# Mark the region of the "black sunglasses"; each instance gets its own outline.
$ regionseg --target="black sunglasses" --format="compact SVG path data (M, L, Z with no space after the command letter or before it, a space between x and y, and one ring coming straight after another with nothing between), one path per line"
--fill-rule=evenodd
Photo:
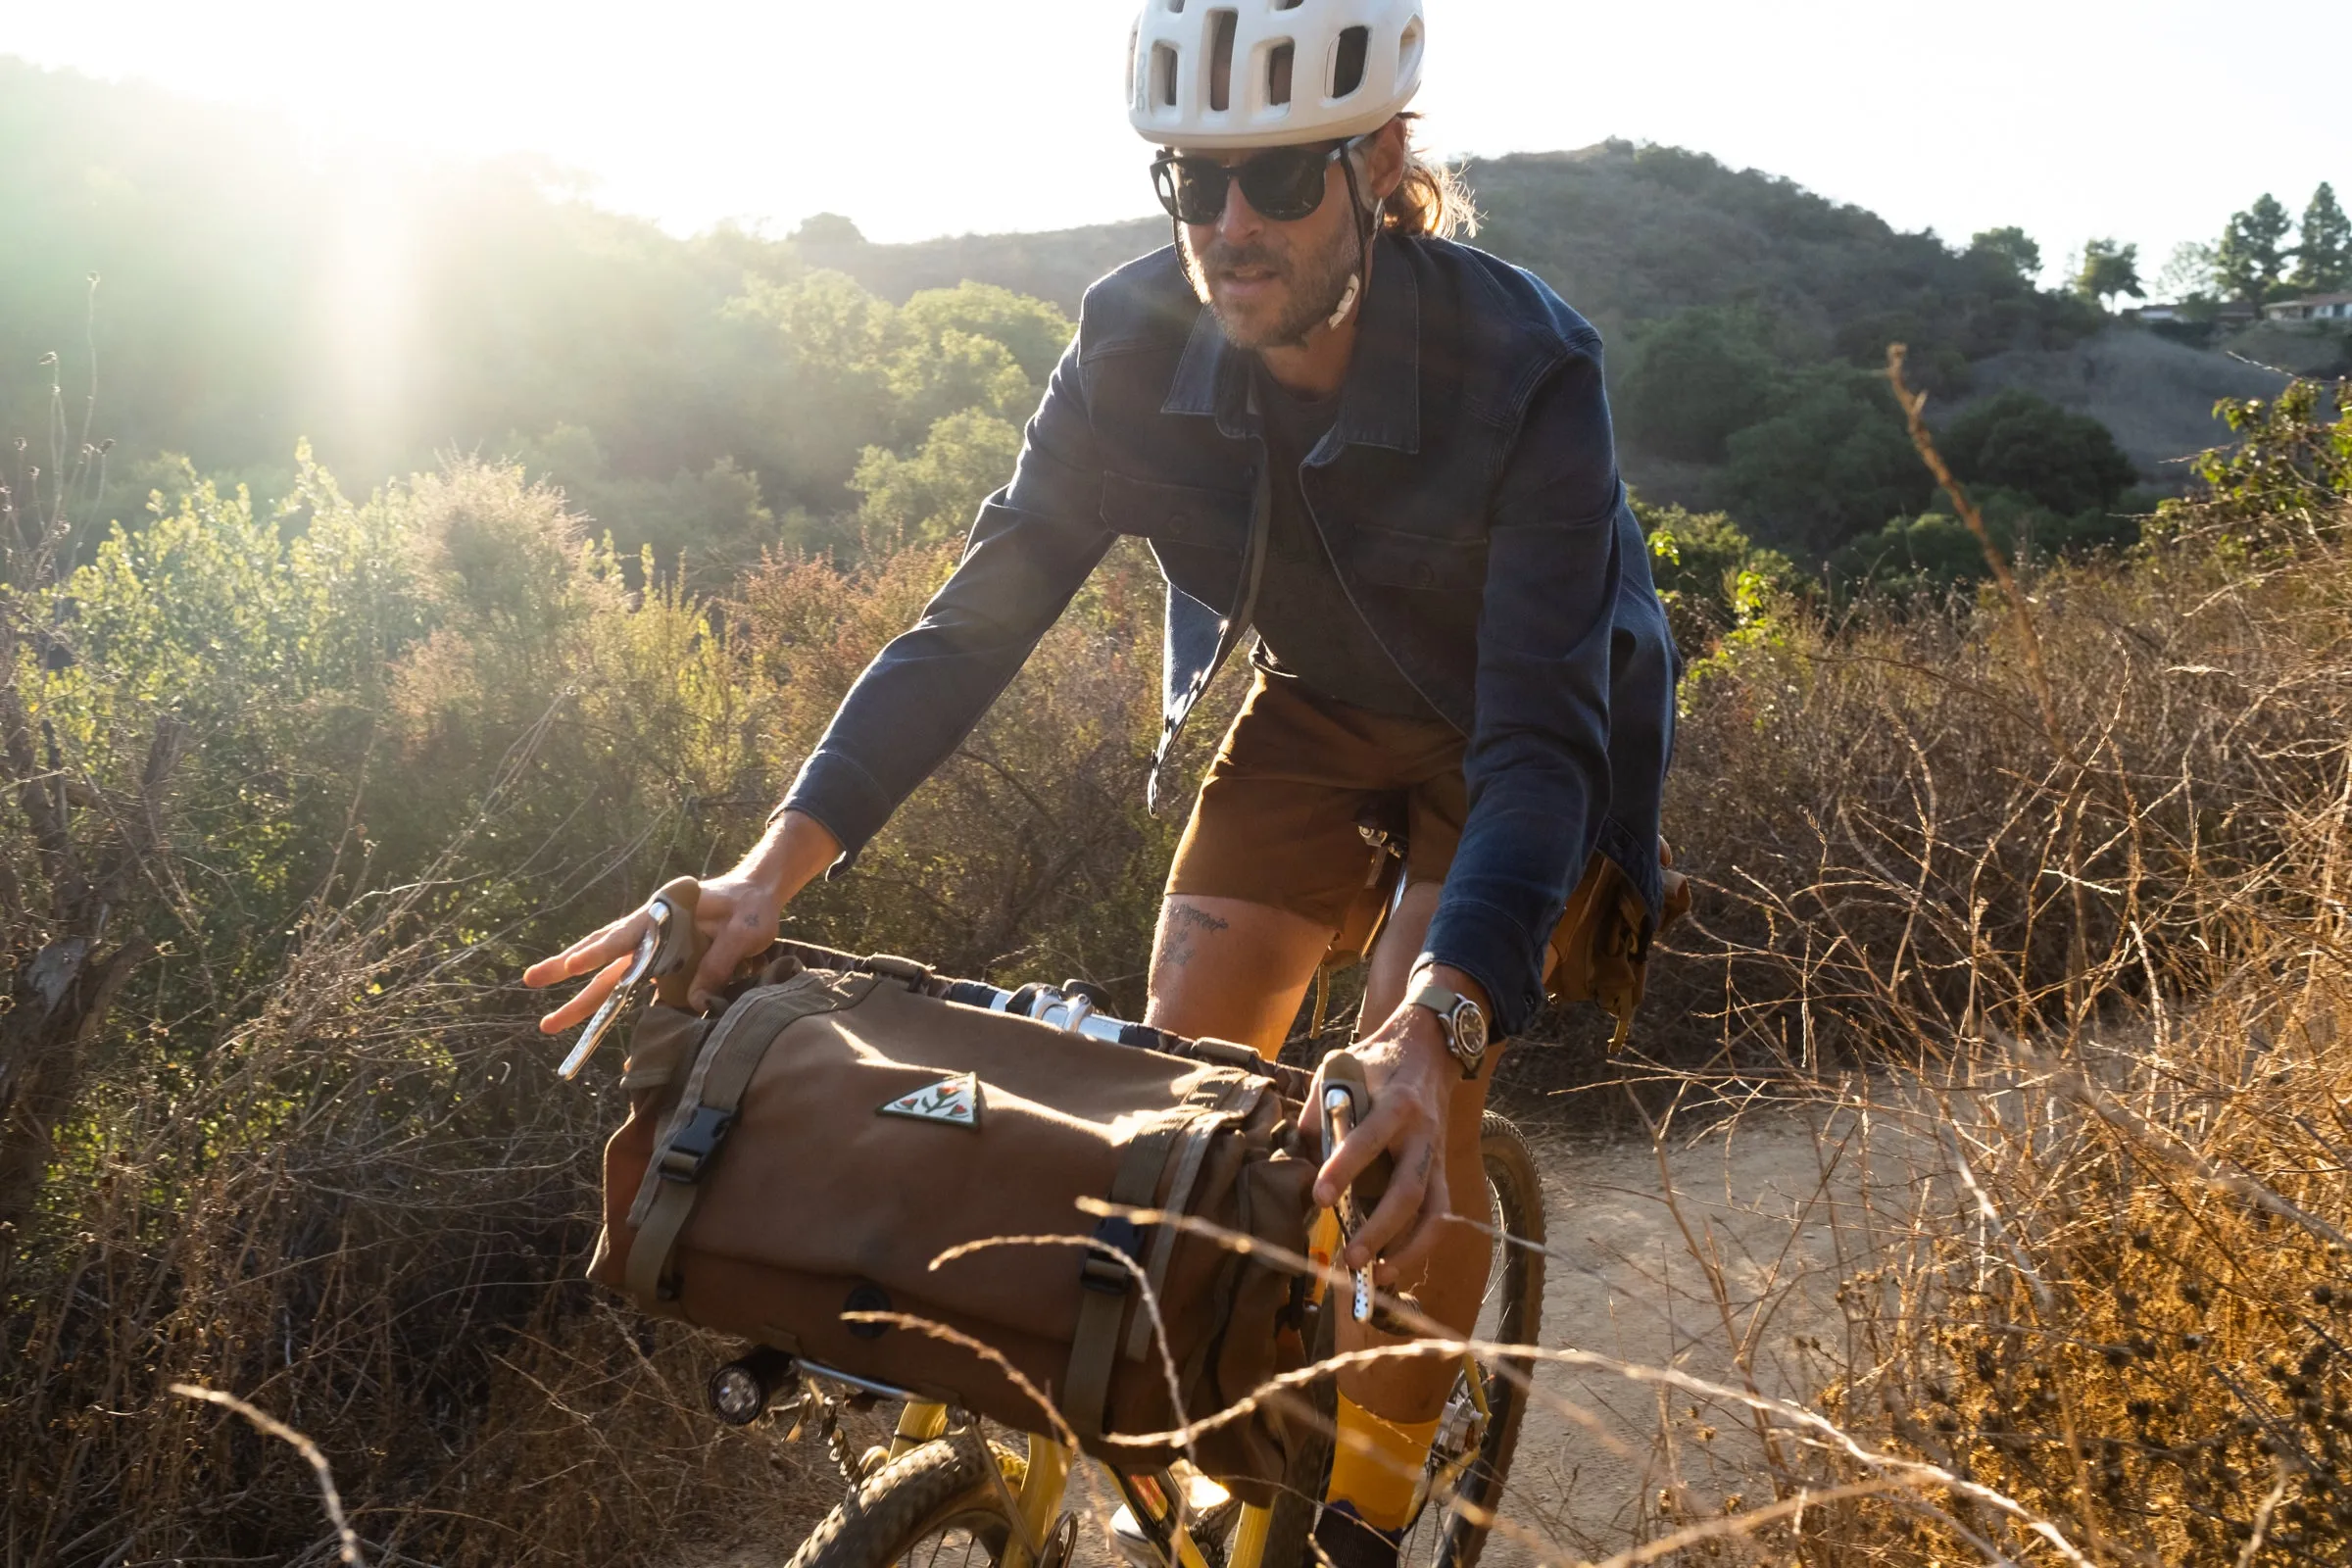
M1238 181L1251 209L1269 220L1289 222L1306 219L1321 205L1326 187L1325 170L1366 138L1358 136L1323 151L1310 147L1276 148L1260 153L1238 166L1223 165L1210 158L1161 151L1151 167L1158 201L1173 219L1189 224L1216 223L1226 207L1230 185Z

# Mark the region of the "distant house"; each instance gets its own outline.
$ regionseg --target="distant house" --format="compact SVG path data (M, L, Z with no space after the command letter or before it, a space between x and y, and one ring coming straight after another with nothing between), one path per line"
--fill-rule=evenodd
M2177 302L2149 304L2126 310L2126 317L2143 323L2191 325L2202 322L2210 322L2226 328L2251 324L2255 318L2254 308L2236 301L2217 303L2199 298L2192 302Z
M2331 293L2277 302L2265 306L2263 313L2265 319L2286 321L2326 319L2339 319L2352 321L2352 293Z

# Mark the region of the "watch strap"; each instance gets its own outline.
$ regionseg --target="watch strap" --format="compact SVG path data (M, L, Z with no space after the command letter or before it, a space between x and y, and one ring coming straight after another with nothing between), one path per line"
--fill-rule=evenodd
M1463 996L1431 980L1417 989L1407 1001L1435 1013L1443 1031L1448 1053L1462 1069L1465 1078L1475 1078L1486 1054L1484 1044L1474 1056L1461 1048L1455 1014L1465 1006L1475 1008L1476 1004Z

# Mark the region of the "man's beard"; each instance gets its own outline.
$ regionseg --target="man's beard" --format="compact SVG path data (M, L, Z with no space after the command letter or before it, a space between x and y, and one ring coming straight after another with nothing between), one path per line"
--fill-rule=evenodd
M1339 308L1356 271L1355 243L1348 228L1334 228L1332 243L1319 254L1296 260L1275 247L1260 244L1233 245L1218 239L1199 254L1186 247L1187 269L1198 296L1210 305L1229 343L1249 351L1301 346L1315 326L1328 320ZM1288 286L1288 305L1271 324L1261 326L1232 319L1217 305L1210 281L1225 270L1247 267L1266 269Z

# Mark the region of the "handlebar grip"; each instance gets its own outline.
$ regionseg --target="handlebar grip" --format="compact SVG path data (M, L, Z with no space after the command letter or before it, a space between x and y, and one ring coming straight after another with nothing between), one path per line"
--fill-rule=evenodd
M688 1010L691 985L711 943L701 931L696 919L701 884L694 876L680 876L663 885L654 897L669 906L671 915L663 930L662 947L652 970L656 1002L666 1007Z
M1325 1056L1321 1071L1325 1085L1347 1085L1351 1092L1354 1103L1353 1118L1358 1125L1372 1113L1373 1102L1363 1061L1347 1049L1342 1047ZM1384 1150L1349 1185L1361 1213L1369 1214L1384 1196L1394 1173L1394 1157ZM1322 1152L1327 1160L1333 1152L1327 1147Z

